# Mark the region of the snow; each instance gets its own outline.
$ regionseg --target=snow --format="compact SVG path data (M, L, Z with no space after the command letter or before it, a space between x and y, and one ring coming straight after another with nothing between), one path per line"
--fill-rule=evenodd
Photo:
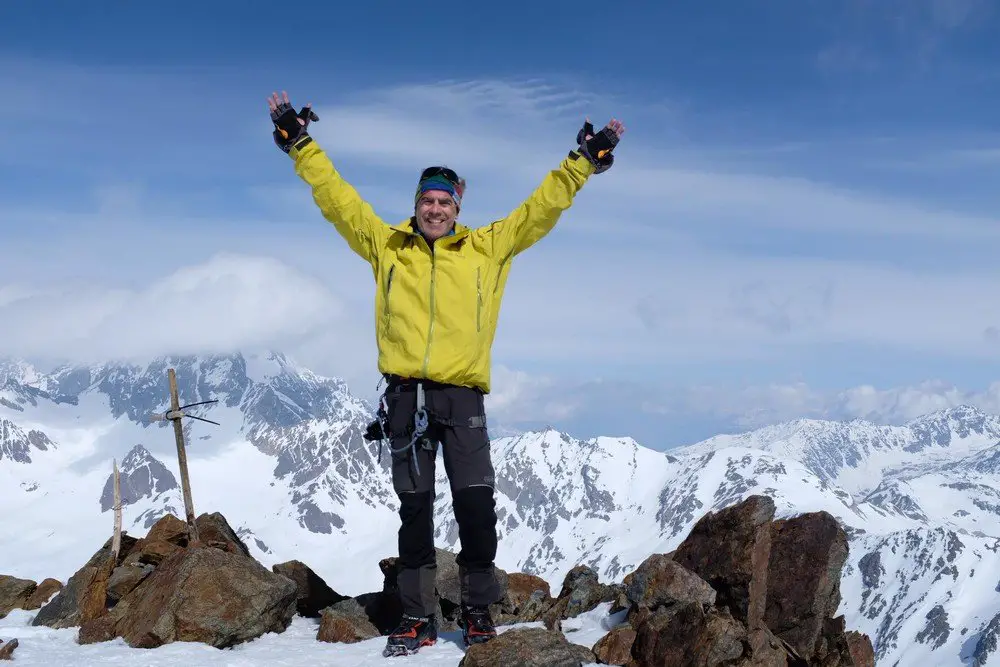
M56 629L29 626L37 612L15 610L0 621L0 640L18 639L19 644L14 653L14 663L20 667L49 667L60 664L88 667L92 665L130 665L146 667L185 667L202 664L225 665L229 667L300 667L307 664L323 665L327 667L362 667L397 660L401 665L453 667L461 662L465 652L460 631L441 633L436 644L404 658L386 658L381 655L386 639L381 637L352 644L339 644L316 641L319 620L296 616L284 633L269 633L255 640L222 650L195 642L175 642L153 649L132 649L120 638L107 642L83 645L76 644L78 628ZM623 618L624 612L609 615L610 603L605 603L591 611L563 622L563 633L570 642L590 648ZM541 623L534 622L498 627L498 634L519 627L543 627Z
M674 550L701 516L758 493L773 498L779 518L825 509L851 531L850 556L843 575L841 608L849 627L868 633L876 643L880 664L960 664L957 656L970 654L982 629L1000 610L996 592L1000 583L1000 466L993 463L1000 438L1000 418L967 409L938 412L902 426L799 420L736 435L723 435L664 455L627 438L574 439L553 429L496 439L492 443L498 486L499 568L538 574L557 592L567 571L582 562L594 568L603 582L619 581L651 554ZM379 560L396 554L398 518L388 472L371 448L357 442L371 414L339 381L319 377L274 354L187 363L200 395L182 402L229 396L239 404L203 406L198 413L223 425L185 421L195 512L221 512L265 567L296 558L305 562L341 594L356 595L382 589ZM100 498L113 461L141 443L180 480L170 425L141 423L111 414L113 382L105 379L76 395L79 403L22 402L22 411L0 403L0 415L26 433L35 428L54 440L53 450L30 449L31 464L0 460L0 503L8 519L0 522L0 573L40 580L51 576L64 581L110 537L113 514L100 512ZM124 507L125 528L133 537L146 534L145 518L169 511L184 516L180 491L173 489ZM435 544L456 552L459 546L447 477L438 457ZM304 637L316 630L299 618L288 632L224 654L229 658L286 653L297 632ZM110 377L140 392L164 372L168 362L159 362L145 379L142 368L93 368L89 377ZM337 516L345 523L325 533L308 531L301 517L305 502ZM937 649L927 615L941 606L950 632ZM52 377L2 362L39 388L56 386ZM364 647L311 646L310 650L335 650L347 660L365 661ZM300 423L282 427L269 423L271 411L304 416ZM114 405L146 405L160 397L116 395ZM59 630L25 629L58 646ZM24 395L14 383L4 390L10 401ZM429 653L453 659L446 642ZM256 405L270 391L274 404Z

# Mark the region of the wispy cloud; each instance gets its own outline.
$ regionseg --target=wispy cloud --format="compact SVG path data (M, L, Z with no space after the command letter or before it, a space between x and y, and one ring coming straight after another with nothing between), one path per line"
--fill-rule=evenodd
M614 170L592 179L553 233L514 262L494 352L498 364L491 403L503 419L558 423L609 417L592 409L598 397L608 409L657 420L665 403L716 419L822 413L844 399L783 384L772 391L688 394L667 401L637 381L647 372L670 377L673 384L700 384L700 369L748 359L762 363L830 345L853 346L872 364L881 349L991 361L1000 348L1000 309L993 294L1000 277L989 249L1000 240L996 216L970 213L953 197L900 187L885 195L878 184L836 178L824 168L835 158L850 165L856 145L781 139L733 146L670 145L649 109L634 108L639 122L630 124ZM37 64L6 80L22 86L31 105L75 109L28 152L39 178L0 201L0 218L18 221L6 231L0 273L0 319L0 352L47 357L145 356L168 351L278 346L320 372L368 381L376 367L371 322L372 274L320 216L288 159L273 146L263 103L228 109L229 121L208 137L192 136L190 103L205 84L191 84L181 76L87 69L47 72ZM322 119L313 130L342 172L390 223L410 214L415 174L427 164L445 161L471 180L462 220L474 227L507 214L565 156L583 116L608 103L565 82L486 80L400 85L335 97L291 88L296 104L313 101ZM122 146L102 138L108 122L104 94L130 91L130 111L157 109L142 139ZM901 414L920 400L872 398L858 389L849 410ZM263 99L259 91L241 87L211 91L208 102ZM0 159L0 175L24 179L18 143ZM905 135L882 148L888 158L914 149ZM980 252L975 261L948 261L945 252ZM591 377L586 382L566 380L580 367ZM969 151L939 138L940 151ZM968 159L993 159L987 148ZM932 402L952 394L928 391Z

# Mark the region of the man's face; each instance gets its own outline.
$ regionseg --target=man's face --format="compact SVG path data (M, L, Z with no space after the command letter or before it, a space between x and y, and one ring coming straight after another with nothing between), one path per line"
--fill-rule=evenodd
M457 213L457 207L450 193L442 190L428 190L422 194L417 202L415 215L419 229L429 241L433 241L444 236L449 233L455 224Z

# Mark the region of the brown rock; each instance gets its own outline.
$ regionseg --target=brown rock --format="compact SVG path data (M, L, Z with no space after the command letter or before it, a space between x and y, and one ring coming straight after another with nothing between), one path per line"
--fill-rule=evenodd
M506 596L502 599L501 607L504 617L509 618L511 622L529 622L538 620L541 615L553 602L549 585L545 580L537 576L518 572L508 574Z
M369 620L365 611L357 601L352 599L348 599L323 609L320 625L317 635L317 641L340 643L354 643L378 637L381 633Z
M840 587L841 572L848 555L848 545L846 533L833 516L825 511L801 515L792 519L775 521L772 525L770 559L768 571L765 622L773 632L794 647L797 652L807 659L812 658L826 618L834 617L841 600Z
M152 648L175 641L194 641L225 648L256 638L268 632L284 632L294 615L297 587L287 578L270 572L254 559L212 547L191 547L173 554L163 561L149 577L112 609L115 636L121 636L132 648Z
M115 604L135 588L153 572L154 565L122 565L114 569L107 582L107 599Z
M487 642L471 646L459 664L460 667L510 667L516 665L520 667L579 667L584 664L596 662L596 657L591 650L583 646L570 643L563 634L539 628L514 628L500 634L495 638Z
M18 640L15 638L6 642L0 641L0 660L13 660L13 651L18 647Z
M854 631L846 631L845 638L848 648L848 652L852 660L851 667L875 667L875 658L873 646L869 637L865 634Z
M622 625L613 629L596 643L591 650L602 664L625 666L632 660L631 652L636 636L635 630L630 625Z
M327 583L305 564L297 560L294 560L272 566L273 572L291 579L297 585L297 611L301 616L313 618L319 617L323 609L343 600L351 599L347 596L339 595L327 585Z
M83 620L82 615L83 607L87 608L88 618L93 618L95 614L103 609L105 601L100 596L99 589L103 586L106 592L107 570L111 563L111 537L104 544L67 582L52 599L41 607L32 622L32 626L45 626L55 628L65 628L79 626ZM123 534L120 555L121 559L137 544L138 540Z
M62 583L54 578L46 578L39 584L34 591L25 602L22 608L26 610L34 610L40 608L49 601L51 597L62 589Z
M114 630L115 622L112 614L106 614L97 618L84 621L80 626L77 636L77 643L82 645L113 640L116 636Z
M638 568L624 578L624 591L630 603L647 607L654 610L658 607L676 602L696 602L710 607L716 602L717 592L703 579L678 563L662 554L653 554L640 564Z
M11 611L16 608L22 608L28 599L36 589L37 585L35 581L26 579L22 579L6 575L0 575L0 618L4 617Z
M138 567L149 565L155 566L171 555L182 550L185 546L180 546L166 539L152 538L146 538L140 539L136 547L128 554L125 564L129 566Z
M721 613L711 610L706 613L700 603L689 602L672 605L652 614L636 629L637 633L631 652L637 667L650 667L664 665L675 667L705 667L732 664L744 656L747 640L747 629L727 612Z
M164 541L178 547L184 547L188 546L188 530L187 523L174 515L168 513L163 516L152 525L147 533L145 540L150 541Z
M749 654L745 653L743 660L738 663L738 667L787 667L789 663L789 655L785 649L785 643L766 628L759 628L748 633Z
M729 608L735 618L744 622L751 630L763 626L767 591L767 572L771 540L770 525L775 509L773 500L763 496L752 496L740 503L702 517L676 551L672 559L706 580L717 592L717 605Z
M236 554L251 557L249 549L228 523L224 516L218 512L200 514L195 521L202 544L220 549Z
M591 610L604 602L612 602L620 592L620 587L600 583L597 573L590 567L583 565L578 565L570 570L566 575L560 593L556 602L548 614L553 611L563 619L569 619Z
M110 552L106 561L97 565L93 571L93 576L87 584L81 588L78 600L79 616L80 623L101 617L107 612L107 591L108 581L114 566Z

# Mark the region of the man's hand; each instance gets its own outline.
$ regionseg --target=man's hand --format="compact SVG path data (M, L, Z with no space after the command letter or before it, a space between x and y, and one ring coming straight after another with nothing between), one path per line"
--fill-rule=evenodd
M305 105L297 114L291 104L287 92L283 91L281 99L275 91L267 100L270 111L270 117L275 126L273 135L276 145L283 151L288 153L292 146L304 138L309 136L307 130L309 122L319 120L318 116L311 110L311 103Z
M576 138L579 145L579 153L595 165L596 169L595 173L602 173L612 166L614 158L612 151L618 143L625 130L624 125L613 117L602 130L596 134L588 117Z

